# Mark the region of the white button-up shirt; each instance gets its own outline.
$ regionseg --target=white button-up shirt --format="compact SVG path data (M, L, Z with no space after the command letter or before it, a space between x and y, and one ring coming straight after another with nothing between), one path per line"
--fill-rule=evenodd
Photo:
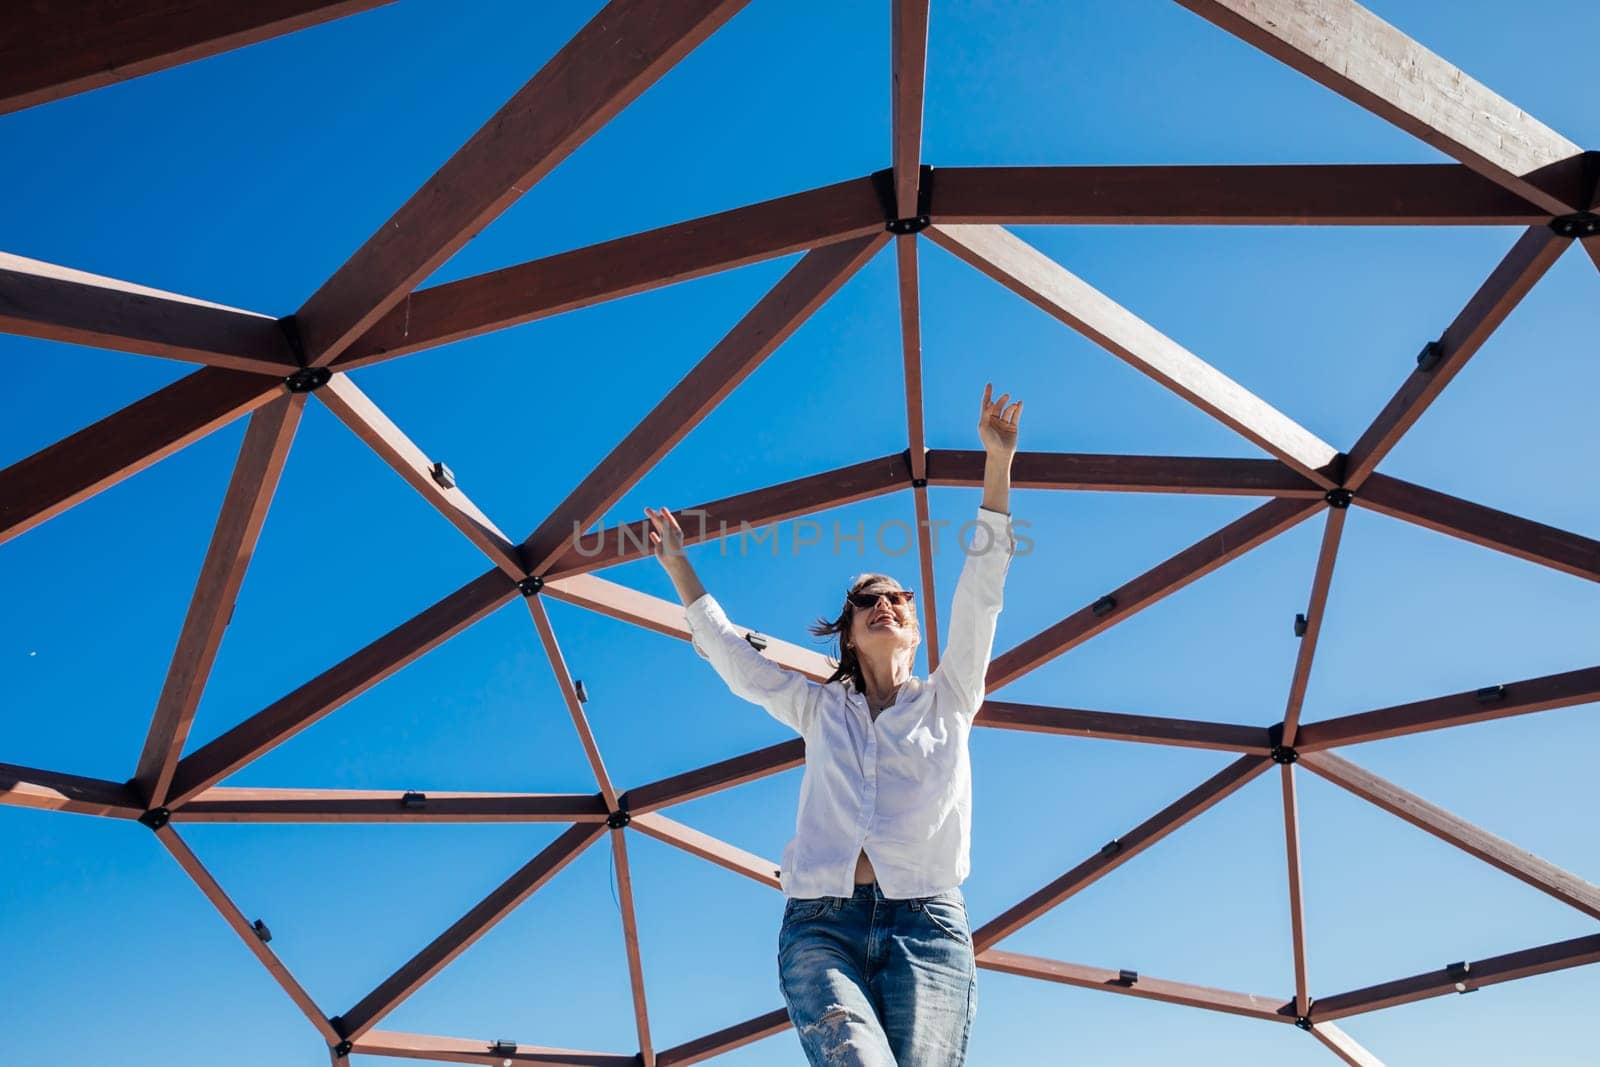
M985 696L985 679L1015 540L1006 514L979 507L949 615L948 636L938 667L928 679L908 678L894 701L872 720L863 694L846 681L821 684L773 662L749 644L709 593L698 598L685 610L693 644L737 696L761 706L803 737L807 751L794 836L782 853L780 881L786 897L852 896L858 854L865 850L884 896L896 899L931 896L959 886L970 871L971 775L967 738Z

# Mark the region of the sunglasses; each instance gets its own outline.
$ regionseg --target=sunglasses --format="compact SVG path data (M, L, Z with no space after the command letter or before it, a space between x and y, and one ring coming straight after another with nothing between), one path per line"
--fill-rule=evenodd
M898 607L915 601L915 591L908 589L903 590L889 590L877 592L862 592L847 594L847 601L856 608L869 609L875 606L881 598L886 598L890 604Z

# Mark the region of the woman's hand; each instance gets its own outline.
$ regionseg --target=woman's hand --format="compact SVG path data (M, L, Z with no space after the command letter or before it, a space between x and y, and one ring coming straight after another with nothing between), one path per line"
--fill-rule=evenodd
M652 553L669 572L679 563L685 560L683 532L676 519L666 507L655 510L645 507L645 512L653 528L648 535Z
M653 528L648 535L651 550L668 574L683 604L688 607L706 593L685 553L683 532L676 519L667 508L653 510L647 507L645 511Z
M998 400L991 402L992 383L987 383L980 410L979 435L987 453L997 458L1008 459L1014 456L1017 448L1019 419L1023 404L1020 400L1006 407L1010 394L1002 394Z

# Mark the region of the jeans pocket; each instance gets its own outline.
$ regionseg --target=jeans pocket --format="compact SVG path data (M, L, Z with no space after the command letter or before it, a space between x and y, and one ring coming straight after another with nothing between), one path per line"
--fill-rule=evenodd
M931 924L947 936L964 945L971 945L971 935L964 904L957 896L947 893L924 899L921 903L921 911Z
M785 924L811 921L823 915L831 905L831 898L821 897L819 898L790 898L786 904L783 919Z

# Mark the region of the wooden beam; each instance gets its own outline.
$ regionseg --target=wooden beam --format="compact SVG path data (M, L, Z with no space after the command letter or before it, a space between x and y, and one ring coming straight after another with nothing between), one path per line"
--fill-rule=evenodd
M612 829L610 834L623 929L636 1031L639 1043L639 1067L655 1067L656 1059L651 1037L630 868L628 861L624 829L618 827Z
M632 816L630 826L667 844L774 889L781 888L778 865L769 860L729 844L657 813L651 812Z
M831 246L809 253L696 365L563 501L525 542L523 555L530 574L545 574L555 560L572 548L576 532L588 529L771 354L889 240L885 234Z
M1600 962L1600 933L1480 960L1466 961L1469 969L1458 978L1448 967L1317 1000L1314 1006L1317 1024L1462 990L1457 989L1458 982L1467 991L1510 980Z
M150 466L239 417L287 393L282 379L208 367L189 375L0 471L0 544L19 535Z
M977 954L977 965L983 969L1072 986L1238 1015L1265 1021L1292 1023L1295 1019L1282 1014L1282 1000L1166 980L1139 974L1135 983L1125 983L1120 972L989 948Z
M1308 606L1305 615L1305 629L1301 635L1283 721L1282 744L1294 746L1299 726L1299 722L1328 597L1336 558L1349 507L1336 508L1329 507L1313 577Z
M313 365L330 364L398 302L591 136L742 8L747 0L686 0L668 5L642 0L611 0L301 307L294 317Z
M304 393L279 398L252 415L233 472L133 779L135 786L150 808L162 807L235 604L304 409Z
M1325 489L1335 485L1326 470L1336 461L1336 450L1244 388L1002 227L937 225L926 231L939 245L1267 451Z
M533 894L607 830L603 825L578 824L569 829L460 918L449 928L341 1017L338 1027L343 1038L355 1041Z
M1329 748L1593 702L1600 701L1600 667L1592 667L1509 683L1320 721L1302 726L1295 746L1302 754Z
M1374 511L1591 581L1600 581L1600 541L1520 517L1380 474L1371 475L1355 502Z
M883 212L870 178L863 177L608 241L412 292L357 339L334 365L348 370L581 308L785 255L810 250L882 232Z
M1110 608L1096 610L1103 600L1083 608L992 660L987 675L987 691L999 688L1184 587L1304 520L1324 505L1320 501L1274 500L1257 508L1110 593Z
M1288 892L1295 988L1294 1008L1296 1017L1303 1018L1310 1016L1310 1000L1308 990L1300 840L1296 790L1292 763L1280 764L1288 884Z
M217 0L78 0L70 4L40 3L10 5L4 38L0 42L0 115L215 55L382 5L390 0L253 0L248 4Z
M781 1032L792 1025L786 1009L779 1009L663 1051L657 1057L657 1067L687 1067Z
M544 586L543 594L685 642L690 640L684 607L679 603L651 596L591 575L582 575ZM831 675L833 668L822 653L768 636L768 644L763 654L780 665L822 682Z
M504 1063L537 1065L541 1067L638 1067L639 1061L636 1056L519 1044L514 1052L504 1054L493 1052L494 1042L373 1029L353 1043L352 1053L360 1054L502 1067Z
M531 596L524 599L564 700L608 812L619 810L618 796L605 767L604 762L548 616L538 596Z
M1135 742L1266 755L1271 751L1272 743L1268 730L1262 727L1164 717L1034 705L987 700L980 709L974 726L1107 740Z
M1600 919L1600 888L1587 881L1455 815L1354 764L1328 752L1305 753L1299 761L1305 768L1418 828L1594 918Z
M905 453L898 453L675 511L683 526L686 547L728 537L742 538L746 530L884 495L906 487L909 478ZM547 581L559 581L647 557L649 523L646 518L602 529L592 544L588 533L565 546L543 574Z
M0 763L0 804L22 807L125 819L137 818L145 810L139 797L128 784L5 763Z
M1127 862L1238 790L1273 765L1270 758L1246 754L1128 832L1109 843L1096 854L974 931L972 941L980 954Z
M505 1064L533 1064L542 1067L637 1067L639 1060L636 1056L517 1044L516 1050L508 1054L495 1053L494 1042L377 1030L373 1030L353 1044L353 1053L435 1061L501 1066Z
M796 738L782 743L653 782L627 791L630 812L634 818L661 808L698 798L804 765L805 745L802 739Z
M610 811L598 794L489 793L426 791L421 801L408 806L402 790L337 790L210 787L170 814L173 822L238 823L510 823L553 822L604 823Z
M1017 167L939 167L932 174L932 219L937 224L1188 225L1538 225L1551 215L1460 164L1173 165Z
M228 925L328 1043L337 1045L339 1037L326 1016L310 996L256 932L253 926L169 823L155 831L158 838L215 908Z
M1581 171L1569 164L1582 150L1352 0L1177 0L1181 5L1553 214L1577 210Z
M317 394L335 415L498 567L515 581L524 577L515 546L455 484L447 487L434 478L432 471L434 461L406 436L346 374L335 374Z
M1383 1063L1332 1022L1317 1022L1312 1025L1310 1032L1327 1048L1349 1067L1384 1067Z
M297 369L289 341L275 318L22 257L0 252L0 332L93 347L207 364L242 371L287 376Z
M1327 491L1276 460L1035 452L1022 451L1015 454L1012 471L1012 488L1031 489L1235 495L1322 500ZM927 475L930 485L955 486L982 486L984 457L983 451L934 449L926 452Z
M917 214L918 178L920 169L929 14L929 0L892 0L891 30L892 68L892 158L897 218L909 218Z
M1418 365L1351 449L1346 464L1345 487L1358 491L1371 473L1446 386L1560 256L1571 242L1556 236L1548 226L1536 225L1526 230L1438 340L1431 366Z
M168 805L175 808L293 736L510 601L518 592L503 573L493 569L181 760L176 771Z
M901 235L895 241L902 343L902 353L909 446L907 457L912 481L913 507L915 514L921 587L923 591L924 643L929 674L938 668L939 657L938 601L934 577L931 511L927 489L927 453L924 428L919 274L917 252L918 241L914 235ZM920 3L923 39L925 48L927 4ZM915 210L916 193L913 187L911 208ZM897 25L903 14L896 6Z

